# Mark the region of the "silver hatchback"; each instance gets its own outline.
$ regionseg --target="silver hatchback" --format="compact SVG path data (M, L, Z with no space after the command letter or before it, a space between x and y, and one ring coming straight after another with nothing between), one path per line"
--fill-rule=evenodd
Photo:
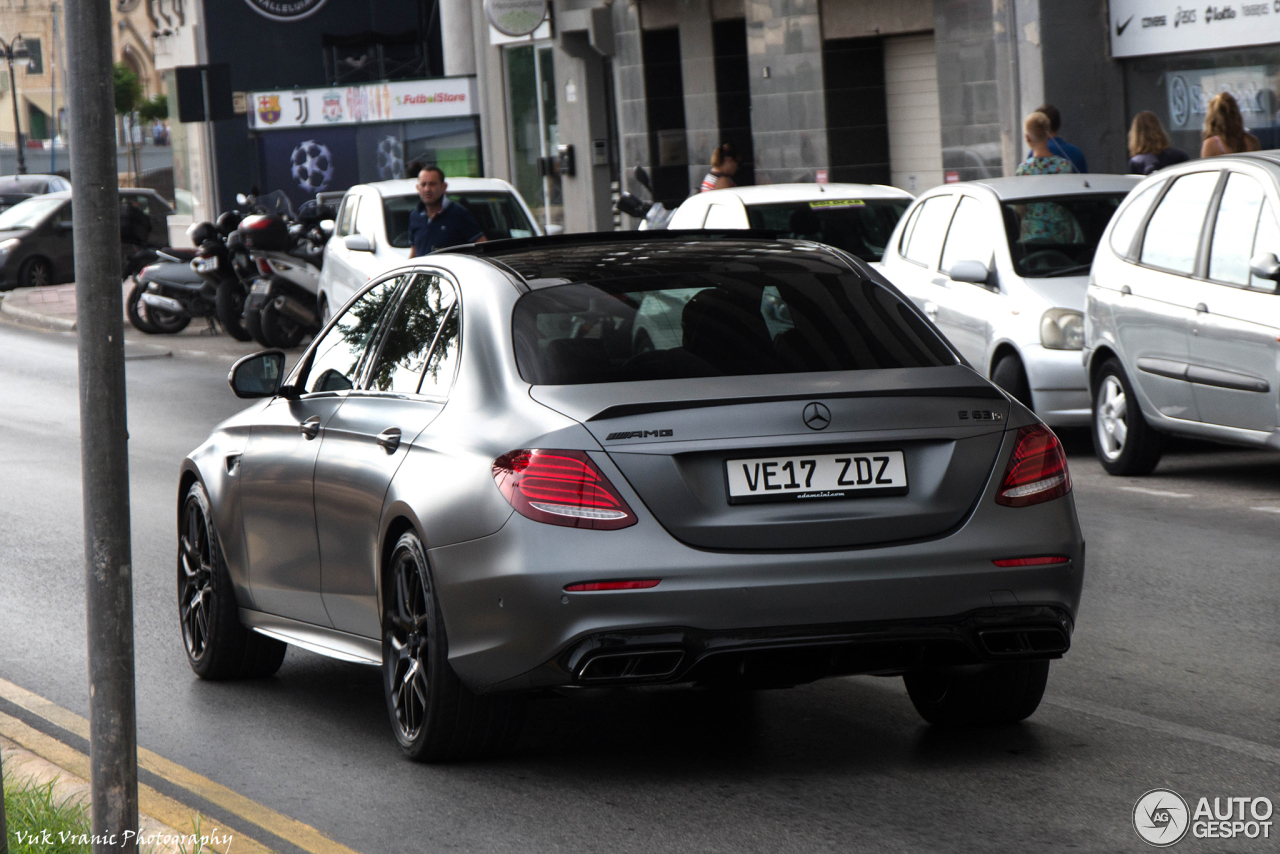
M1276 296L1280 273L1280 151L1191 161L1153 174L1137 187L1112 221L1095 255L1087 298L1084 360L1091 383L1094 445L1103 467L1112 474L1148 474L1159 461L1164 434L1177 434L1231 443L1280 448L1280 297Z

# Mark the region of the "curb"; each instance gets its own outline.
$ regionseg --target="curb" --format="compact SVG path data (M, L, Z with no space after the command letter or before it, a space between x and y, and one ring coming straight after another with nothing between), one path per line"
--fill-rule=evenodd
M44 314L15 304L12 298L14 292L10 292L8 298L0 299L0 313L12 322L20 325L49 330L70 332L76 330L76 321L68 318Z

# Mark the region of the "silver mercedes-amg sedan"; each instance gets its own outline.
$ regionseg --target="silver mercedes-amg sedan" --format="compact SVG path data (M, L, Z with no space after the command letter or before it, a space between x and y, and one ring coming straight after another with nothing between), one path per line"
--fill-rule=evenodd
M288 643L335 658L381 666L392 730L409 757L434 762L502 749L517 735L523 698L550 690L680 683L707 689L783 687L846 674L902 675L919 714L938 725L1009 723L1030 716L1042 697L1050 661L1068 650L1081 590L1085 554L1065 458L1055 434L965 363L914 306L868 266L827 246L727 233L651 232L501 241L429 255L368 284L326 327L289 372L279 350L242 358L228 377L236 395L262 400L221 425L183 462L179 491L178 601L182 632L191 667L206 680L265 676L279 669ZM631 334L641 307L674 314L662 322L681 333L661 342Z

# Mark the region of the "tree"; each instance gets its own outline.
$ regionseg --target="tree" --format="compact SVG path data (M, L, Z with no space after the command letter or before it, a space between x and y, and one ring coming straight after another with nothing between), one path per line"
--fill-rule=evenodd
M147 123L168 119L169 114L166 95L162 93L153 96L148 100L143 101L138 107L138 114L141 121Z
M140 171L137 149L133 141L133 129L137 123L137 114L140 103L144 103L142 85L136 73L123 63L116 63L113 68L115 113L125 120L131 164L135 182Z

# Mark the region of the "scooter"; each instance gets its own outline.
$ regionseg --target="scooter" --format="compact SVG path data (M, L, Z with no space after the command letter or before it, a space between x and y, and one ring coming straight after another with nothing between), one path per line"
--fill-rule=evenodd
M317 300L324 245L332 231L333 209L311 200L303 205L292 222L281 213L258 214L247 217L240 223L238 231L259 273L246 298L243 317L245 329L263 346L285 349L297 346L304 336L316 334L322 326Z
M195 251L169 247L162 250L148 249L140 250L128 259L124 273L125 280L133 276L136 282L125 302L127 316L134 327L147 334L174 334L186 328L193 315L180 297L188 297L203 286L203 280L190 267Z
M666 229L680 202L667 200L655 201L645 201L626 191L620 194L616 209L620 212L643 220L639 226L639 230ZM632 173L634 180L646 188L652 196L654 191L648 174L644 167L636 166Z
M203 223L192 231L193 240L199 239L198 249L190 267L214 290L214 313L218 320L233 338L246 342L252 338L243 325L242 316L248 289L246 282L254 278L255 271L236 229L243 219L237 211L229 211L220 215L216 223ZM238 265L236 255L244 255Z

